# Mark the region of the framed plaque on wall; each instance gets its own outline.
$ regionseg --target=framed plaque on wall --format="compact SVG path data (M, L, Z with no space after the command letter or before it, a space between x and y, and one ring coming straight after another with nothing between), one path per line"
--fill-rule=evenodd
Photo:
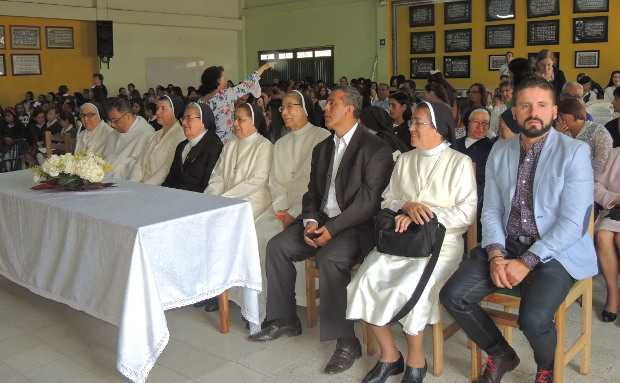
M6 76L6 71L5 58L4 54L0 54L0 76Z
M511 19L515 18L515 0L486 0L486 8L485 6L486 20L489 21L494 21Z
M414 54L435 53L435 31L430 31L428 32L411 32L411 40L410 53Z
M74 49L74 33L72 27L59 27L48 26L46 29L46 45L48 49Z
M11 45L12 49L40 49L40 28L36 26L11 26Z
M444 24L471 23L471 4L470 0L460 1L444 3Z
M560 13L560 7L559 0L527 0L527 17L532 18L552 16L558 16Z
M576 13L599 12L609 12L609 0L573 0L573 12Z
M409 7L409 23L410 27L434 26L434 4L429 5L413 6Z
M573 43L608 42L608 16L597 16L599 17L577 18L573 19Z
M416 79L427 79L431 71L435 69L435 57L420 57L416 58L410 58L410 77Z
M464 56L444 56L443 61L444 76L447 78L470 78L470 55Z
M485 49L502 48L513 48L514 46L515 28L514 24L507 24L503 25L487 25L485 32Z
M0 25L0 49L4 49L6 47L5 42L5 27L2 25Z
M559 20L546 20L542 21L528 21L527 26L527 45L555 45L559 44L560 28Z
M472 29L456 29L454 30L446 30L444 33L445 39L444 48L445 52L468 52L472 50Z
M591 51L575 51L575 68L598 68L600 65L600 50L595 50Z
M40 54L11 54L12 68L12 72L14 76L33 75L41 75Z
M498 71L501 67L503 65L506 63L506 56L504 55L489 55L488 62L488 70L491 71Z

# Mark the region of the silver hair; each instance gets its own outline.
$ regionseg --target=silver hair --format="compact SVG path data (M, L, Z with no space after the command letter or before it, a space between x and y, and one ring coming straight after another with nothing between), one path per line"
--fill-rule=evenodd
M478 108L476 109L475 109L468 115L472 116L476 113L485 113L490 121L490 114L488 110L484 108Z
M567 81L563 86L561 92L564 93L568 86L574 86L581 90L581 93L583 93L583 85L576 81Z

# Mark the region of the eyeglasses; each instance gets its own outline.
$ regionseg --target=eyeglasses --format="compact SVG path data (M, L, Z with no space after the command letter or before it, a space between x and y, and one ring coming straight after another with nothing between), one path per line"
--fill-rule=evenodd
M422 121L414 119L412 119L410 125L413 126L424 126L429 125L427 126L432 126L432 123L427 121Z
M79 116L81 118L89 118L89 119L94 117L97 116L97 113L91 112L89 113L80 113Z
M485 127L485 128L489 126L489 123L485 121L480 121L472 120L468 122L472 125L478 126Z
M185 116L182 116L181 120L182 122L191 120L192 119L201 119L201 117L199 116L194 116L189 115Z
M290 104L284 105L279 107L279 112L282 113L285 109L290 111L291 110L292 110L294 106L301 106L301 104L297 103L293 103L295 104Z
M119 117L115 119L109 119L110 123L115 125L120 120L128 114L130 113L126 112L124 113Z

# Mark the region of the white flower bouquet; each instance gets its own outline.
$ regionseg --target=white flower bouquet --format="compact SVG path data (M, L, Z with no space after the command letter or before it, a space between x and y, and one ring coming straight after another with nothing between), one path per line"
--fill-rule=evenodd
M46 189L79 190L107 187L113 185L102 183L105 174L111 171L111 165L105 162L101 157L89 152L81 152L74 155L69 153L61 155L52 155L40 166L36 166L32 168L34 181L39 184L32 188L36 190Z

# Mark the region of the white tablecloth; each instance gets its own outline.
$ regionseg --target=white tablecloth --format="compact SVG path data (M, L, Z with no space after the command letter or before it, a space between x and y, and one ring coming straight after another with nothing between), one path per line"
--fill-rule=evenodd
M244 287L243 314L255 328L259 325L258 293L261 289L261 275L255 228L250 205L246 202L160 187L124 182L111 189L86 192L55 192L30 190L34 183L29 171L0 174L0 274L40 295L66 304L119 327L117 369L133 382L143 382L168 342L169 334L164 311L191 304L217 295L233 286Z

